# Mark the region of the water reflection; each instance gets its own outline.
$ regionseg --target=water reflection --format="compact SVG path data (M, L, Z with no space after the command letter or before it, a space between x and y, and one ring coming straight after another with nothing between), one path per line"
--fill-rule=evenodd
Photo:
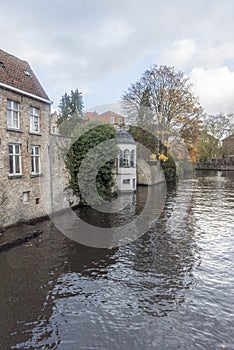
M191 199L182 220L173 225L172 216L178 194L177 187L168 188L165 207L159 218L151 221L151 229L143 236L133 243L114 249L97 249L83 246L67 238L48 222L42 223L45 234L25 245L0 254L1 271L0 302L0 348L35 349L168 349L180 348L189 349L208 349L219 348L223 345L230 349L233 331L231 306L233 289L233 187L234 183L231 175L198 173L194 180L190 180L186 185L191 191ZM142 187L124 214L108 216L106 224L111 226L122 223L143 210L148 189ZM81 208L78 213L83 219L90 220L90 211L86 208ZM93 213L92 221L103 224L104 216ZM152 186L150 194L156 197L156 189Z

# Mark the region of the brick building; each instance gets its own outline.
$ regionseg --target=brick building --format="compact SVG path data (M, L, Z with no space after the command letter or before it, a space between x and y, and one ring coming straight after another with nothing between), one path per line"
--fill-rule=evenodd
M43 197L40 182L40 178L48 179L46 192L49 200L50 196L50 170L49 153L50 131L50 118L51 102L28 63L0 49L0 146L1 150L0 155L0 228L17 222L20 220L26 220L37 217L42 216L46 214L43 203Z
M103 122L107 124L110 124L116 126L123 126L125 125L125 121L123 116L114 112L110 111L108 111L101 114L99 114L96 112L87 112L84 114L84 118L86 119L93 120L98 120Z

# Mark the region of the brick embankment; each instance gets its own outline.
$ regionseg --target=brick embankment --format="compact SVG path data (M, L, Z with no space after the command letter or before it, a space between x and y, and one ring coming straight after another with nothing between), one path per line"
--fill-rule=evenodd
M5 250L6 250L17 245L19 245L28 241L35 237L36 237L43 233L43 231L37 227L35 226L23 224L19 224L15 226L7 229L3 232L0 232L0 251Z

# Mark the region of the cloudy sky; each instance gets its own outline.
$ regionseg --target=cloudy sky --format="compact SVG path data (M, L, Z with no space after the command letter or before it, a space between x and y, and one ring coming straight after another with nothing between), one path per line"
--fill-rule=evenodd
M125 90L141 76L143 72L153 64L163 64L173 66L187 73L194 85L194 91L207 113L234 112L234 0L86 0L42 0L38 1L26 0L3 1L1 2L0 21L0 47L4 50L28 61L52 100L56 108L63 93L77 88L83 93L85 108L89 108L118 101Z

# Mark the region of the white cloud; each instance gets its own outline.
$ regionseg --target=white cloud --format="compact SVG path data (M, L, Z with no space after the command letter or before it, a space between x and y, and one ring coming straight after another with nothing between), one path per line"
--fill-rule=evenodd
M221 67L219 68L208 69L202 68L197 68L193 69L190 73L190 78L194 85L194 90L206 112L212 114L216 114L220 112L226 113L230 113L234 112L234 72L229 70L227 67Z
M86 106L118 100L131 83L135 82L148 67L154 63L173 65L187 73L196 67L211 69L227 66L230 71L234 70L234 42L233 38L234 26L233 16L234 6L233 0L226 0L222 2L218 0L180 0L174 1L166 0L162 2L151 0L138 1L130 0L101 0L97 1L69 0L42 0L34 2L27 0L20 2L16 0L2 1L0 17L0 30L5 33L7 27L7 35L0 36L0 47L5 50L23 59L27 60L35 71L49 95L56 105L64 92L76 88L85 87L92 92L86 95L85 102Z
M164 49L163 50L157 59L157 63L162 64L173 66L175 66L177 69L184 70L191 64L191 60L192 60L195 54L197 49L195 41L190 39L182 39L174 42Z

